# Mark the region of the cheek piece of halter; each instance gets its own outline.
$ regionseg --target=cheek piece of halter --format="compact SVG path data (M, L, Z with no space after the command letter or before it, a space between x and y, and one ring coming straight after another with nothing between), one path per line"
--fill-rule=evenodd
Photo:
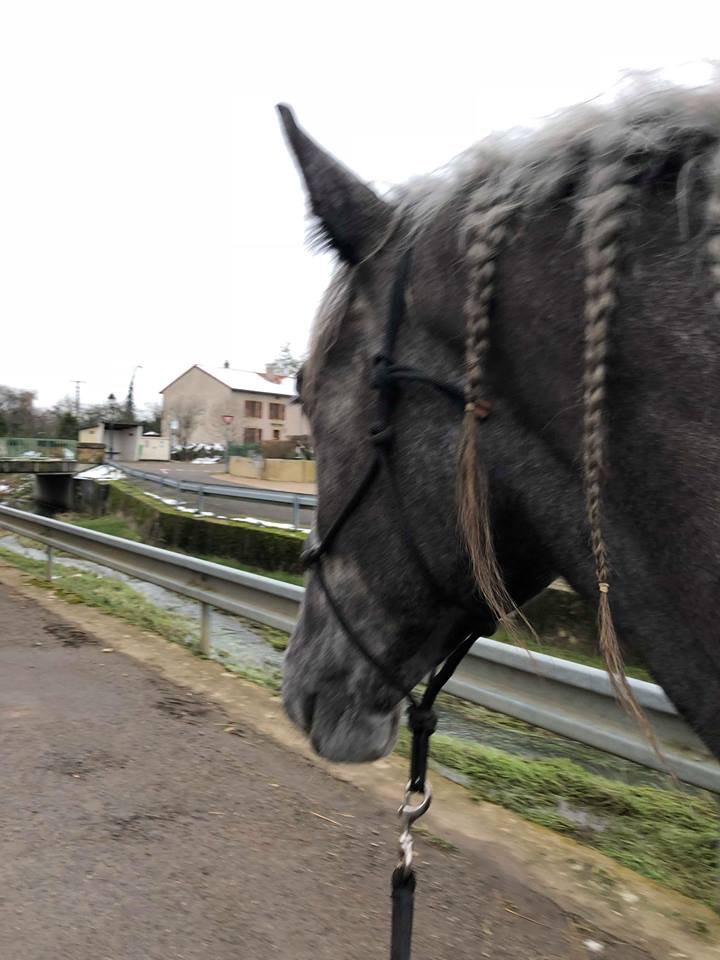
M392 666L381 662L347 620L331 591L324 573L322 560L348 520L365 498L382 470L392 499L402 540L435 597L445 606L458 607L438 581L420 549L407 520L390 455L394 442L393 414L401 381L412 381L430 386L442 393L463 411L466 397L461 389L413 368L396 364L393 359L398 330L406 311L406 290L412 252L409 248L400 260L393 285L382 352L374 358L371 385L378 394L377 419L369 431L373 451L369 465L352 495L320 539L305 549L302 559L305 568L311 568L328 604L348 641L367 659L387 684L408 701L408 725L412 735L409 779L399 813L402 825L400 840L400 860L392 876L393 915L392 919L391 960L410 960L415 875L412 863L411 825L430 807L431 790L426 778L430 737L438 725L433 705L438 695L474 642L475 634L465 635L439 668L433 671L422 697L418 699ZM410 796L415 793L422 795L418 804L412 804Z

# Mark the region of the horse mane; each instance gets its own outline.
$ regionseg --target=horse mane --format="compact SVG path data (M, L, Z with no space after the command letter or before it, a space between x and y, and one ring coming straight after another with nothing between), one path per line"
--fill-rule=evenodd
M671 172L676 176L676 201L681 228L686 219L689 175L704 178L707 188L706 218L708 267L715 285L714 303L720 312L720 78L704 87L691 89L662 82L654 74L634 78L629 88L608 104L585 104L561 112L537 130L514 130L488 137L433 174L412 181L388 196L409 230L410 242L434 221L460 206L463 215L457 236L458 254L468 269L464 307L466 330L466 405L459 468L459 520L477 586L496 618L506 624L514 608L503 581L492 542L488 483L478 443L478 425L492 406L486 367L492 333L491 305L494 293L496 260L502 253L513 218L541 218L562 202L573 201L584 256L585 282L582 467L588 521L598 589L598 623L600 647L617 697L641 724L650 741L654 739L627 682L610 609L611 569L602 524L602 479L606 468L605 407L608 335L616 311L624 232L636 191ZM321 359L335 341L340 324L352 301L354 267L339 265L313 329L305 382L315 378Z
M606 467L605 406L609 330L618 302L618 269L623 253L623 235L635 191L671 170L676 172L676 199L681 219L685 211L688 173L699 166L707 184L708 266L716 286L715 305L720 308L720 87L714 84L697 90L668 87L643 90L609 107L579 107L557 118L539 133L479 144L462 162L468 198L461 228L461 250L467 263L469 279L464 306L466 325L466 409L459 469L459 519L478 587L497 619L505 622L514 609L503 584L490 533L488 484L477 448L478 421L485 418L493 400L488 395L485 366L491 335L490 305L494 294L495 265L512 218L544 215L557 202L573 196L585 262L585 284L582 467L589 530L598 591L598 631L600 648L617 698L636 719L653 745L654 736L628 685L610 608L611 571L602 523L602 480Z

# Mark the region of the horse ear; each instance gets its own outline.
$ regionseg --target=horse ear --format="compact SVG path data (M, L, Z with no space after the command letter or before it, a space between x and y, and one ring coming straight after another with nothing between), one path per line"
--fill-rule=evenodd
M364 182L324 150L299 127L290 108L283 104L277 106L286 139L306 185L312 211L318 222L320 236L348 263L357 264L377 247L388 230L392 217L392 208Z

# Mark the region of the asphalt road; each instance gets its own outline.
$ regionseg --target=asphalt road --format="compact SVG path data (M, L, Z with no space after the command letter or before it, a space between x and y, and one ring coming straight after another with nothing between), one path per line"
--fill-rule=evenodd
M205 495L203 501L203 509L226 517L246 516L283 523L292 523L292 507L267 503L253 499L245 500L238 498L213 497ZM144 464L139 468L146 472L152 473L178 481L197 483L204 482L225 485L234 490L238 490L238 484L217 479L222 472L222 464L194 464L171 461L166 463L149 465ZM127 479L141 488L168 498L181 499L191 506L197 506L197 493L184 492L180 497L177 491L161 484L135 478L129 475ZM315 510L302 508L300 512L300 525L307 528L312 526ZM128 466L138 467L137 463ZM116 465L122 469L122 463Z
M2 767L0 786L0 957L4 960L360 960L386 958L389 914L388 869L395 856L395 839L379 801L244 725L230 724L217 706L167 681L150 668L106 647L106 643L0 584L0 716ZM649 960L646 952L576 925L575 920L490 849L481 855L448 851L419 841L422 880L418 899L415 956L418 960L582 960L594 955L585 943L602 940L602 960Z

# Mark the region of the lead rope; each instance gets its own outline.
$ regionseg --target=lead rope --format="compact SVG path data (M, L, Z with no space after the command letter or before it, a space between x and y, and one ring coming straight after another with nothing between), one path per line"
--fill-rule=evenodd
M426 813L432 803L432 790L427 778L430 739L437 726L437 716L434 710L435 700L475 641L473 636L467 636L448 657L440 670L431 676L422 699L418 703L411 697L408 712L408 726L411 732L410 773L403 800L398 812L401 822L399 845L400 859L392 875L391 960L410 960L411 954L416 876L413 864L413 848L412 825ZM420 794L420 801L414 805L411 801L413 794Z
M437 727L437 717L433 708L436 698L474 642L474 636L467 636L449 655L440 669L432 674L422 697L418 702L396 671L379 660L344 615L325 577L322 561L349 518L364 500L383 468L387 476L403 541L429 586L441 599L448 599L413 536L404 512L399 488L391 467L390 450L394 442L394 431L391 421L398 385L403 382L417 382L437 389L462 410L465 404L464 390L421 371L393 362L395 342L405 311L405 293L412 253L411 247L401 257L393 287L387 324L381 352L375 357L370 385L378 391L377 420L370 430L370 439L374 449L369 465L349 499L321 538L313 544L308 544L302 555L304 568L314 568L318 584L326 601L347 639L373 666L389 685L409 702L408 723L411 732L410 773L399 813L401 821L400 860L392 875L392 905L391 960L410 960L416 879L413 863L412 825L431 807L432 791L426 779L430 738ZM415 793L421 799L416 803L411 802Z

